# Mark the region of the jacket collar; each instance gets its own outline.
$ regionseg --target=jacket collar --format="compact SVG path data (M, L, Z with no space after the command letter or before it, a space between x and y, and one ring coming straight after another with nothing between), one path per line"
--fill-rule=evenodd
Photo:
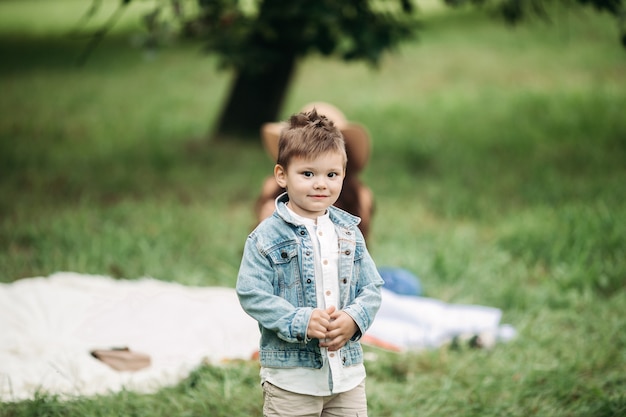
M332 222L342 227L350 227L358 225L362 219L334 206L328 208L330 219ZM286 204L289 200L288 193L286 192L277 197L275 201L276 210L275 213L286 222L296 226L297 224L287 209Z

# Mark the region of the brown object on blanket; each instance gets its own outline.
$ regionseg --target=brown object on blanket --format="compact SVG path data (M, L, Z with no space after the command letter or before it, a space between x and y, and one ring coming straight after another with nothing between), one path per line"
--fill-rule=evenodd
M122 348L99 349L93 350L90 352L92 356L106 364L112 368L119 371L137 371L150 366L151 360L149 355L137 352L133 352L127 347L120 347Z

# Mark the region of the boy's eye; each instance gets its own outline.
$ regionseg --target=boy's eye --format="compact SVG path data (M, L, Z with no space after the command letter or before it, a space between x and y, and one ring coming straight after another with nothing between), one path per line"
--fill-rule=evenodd
M338 174L336 172L332 172L328 174L328 176L329 178L333 178L337 176Z
M312 177L313 175L314 174L310 171L307 171L303 172L303 175L308 178Z

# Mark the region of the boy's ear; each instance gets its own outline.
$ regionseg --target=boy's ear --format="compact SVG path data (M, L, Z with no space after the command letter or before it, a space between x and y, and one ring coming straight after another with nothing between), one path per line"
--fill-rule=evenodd
M287 176L286 171L283 166L279 165L281 164L276 164L274 168L274 176L277 183L281 188L286 188L287 182L286 178Z

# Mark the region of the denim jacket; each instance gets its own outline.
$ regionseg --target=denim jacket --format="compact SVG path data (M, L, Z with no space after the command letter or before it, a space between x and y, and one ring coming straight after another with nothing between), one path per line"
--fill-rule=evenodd
M288 200L287 193L278 197L275 212L258 226L247 238L236 285L236 289L242 308L259 323L261 333L260 348L260 362L263 367L298 367L321 368L323 363L318 340L305 337L312 310L317 307L313 243L305 225L295 225L285 205ZM329 209L330 220L334 222L339 244L339 308L354 318L359 330L339 352L345 367L363 362L363 353L359 340L372 323L381 303L381 289L383 282L372 259L367 250L363 236L357 226L360 219L332 206Z

